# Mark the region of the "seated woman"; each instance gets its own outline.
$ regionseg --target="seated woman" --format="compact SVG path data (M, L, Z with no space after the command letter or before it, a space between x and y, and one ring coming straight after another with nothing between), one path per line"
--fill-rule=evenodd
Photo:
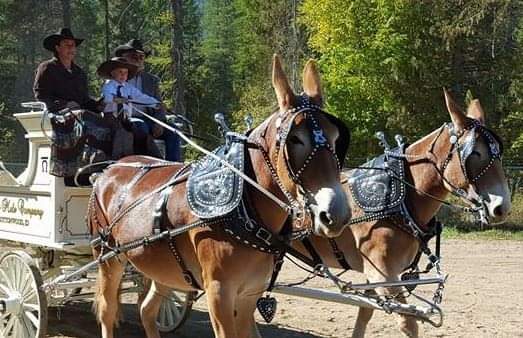
M135 87L128 83L127 79L131 77L136 73L137 69L135 65L128 63L126 58L120 57L115 57L106 61L99 66L97 72L99 76L107 79L102 87L103 101L105 105L103 110L105 114L109 113L119 120L126 130L131 131L134 139L134 150L129 147L133 142L129 142L124 130L121 128L115 129L113 140L113 158L117 158L134 153L144 154L156 157L161 157L160 153L153 141L153 138L137 124L133 123L133 111L128 101L134 101L144 105L153 105L157 106L161 104L157 99L143 93Z

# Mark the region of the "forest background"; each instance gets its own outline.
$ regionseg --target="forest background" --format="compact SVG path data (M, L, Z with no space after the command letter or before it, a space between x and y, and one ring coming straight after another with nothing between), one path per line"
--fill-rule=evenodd
M96 67L108 57L114 48L132 38L140 38L154 53L146 60L148 69L161 78L163 97L176 112L184 114L195 122L198 134L217 134L213 116L216 111L224 112L237 128L242 129L244 115L250 112L258 123L275 109L275 98L270 79L270 62L273 53L281 53L296 94L301 91L301 71L306 60L312 58L319 60L326 97L326 110L342 118L354 132L350 152L350 164L359 164L380 151L373 134L379 130L384 130L392 141L393 134L402 134L411 142L449 120L443 100L442 87L448 87L463 106L471 97L479 98L487 114L487 123L505 139L505 164L523 165L523 14L523 3L517 0L448 0L444 1L378 0L142 0L0 0L0 160L7 162L26 162L27 150L23 146L23 132L11 114L22 111L20 102L33 100L32 87L36 65L52 56L42 46L43 37L63 27L71 27L75 35L87 39L78 49L77 63L88 73L92 96L98 96L101 80L95 74Z

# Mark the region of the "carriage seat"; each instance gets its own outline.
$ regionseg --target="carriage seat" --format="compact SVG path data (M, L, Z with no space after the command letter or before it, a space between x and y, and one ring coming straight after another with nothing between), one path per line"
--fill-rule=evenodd
M405 179L405 164L402 157L393 154L402 155L406 146L402 146L396 148L385 154L379 156L366 163L351 173L348 180L350 190L354 200L359 207L367 213L392 212L400 208L406 194L405 184L401 181Z

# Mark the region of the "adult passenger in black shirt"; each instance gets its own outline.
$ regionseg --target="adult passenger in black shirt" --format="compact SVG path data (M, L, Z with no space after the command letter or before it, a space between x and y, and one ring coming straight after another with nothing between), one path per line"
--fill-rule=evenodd
M88 83L86 74L79 66L74 63L77 48L83 41L83 39L76 38L69 28L62 28L59 32L50 35L45 38L43 42L43 47L55 54L52 59L42 62L38 67L33 88L35 97L39 101L45 102L50 111L57 111L65 108L78 109L87 109L93 111L97 110L97 102L88 95Z

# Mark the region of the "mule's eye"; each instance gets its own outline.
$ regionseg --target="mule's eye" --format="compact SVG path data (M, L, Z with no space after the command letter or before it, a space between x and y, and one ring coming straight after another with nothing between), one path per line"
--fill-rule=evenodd
M290 142L295 145L304 145L304 142L301 140L296 135L292 135L290 138Z
M477 156L477 157L481 158L481 153L475 150L474 149L471 153L471 155Z

